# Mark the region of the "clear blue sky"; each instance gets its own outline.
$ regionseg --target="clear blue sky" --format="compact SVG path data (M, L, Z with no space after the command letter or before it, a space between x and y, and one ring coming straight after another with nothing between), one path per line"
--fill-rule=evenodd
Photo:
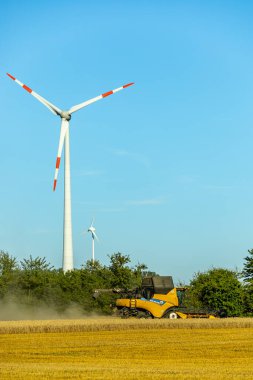
M74 259L76 268L91 257L91 240L89 235L82 236L94 216L100 243L96 245L96 258L108 265L108 255L118 251L131 256L133 264L144 261L150 269L164 275L169 273L176 280L188 281L195 272L208 270L212 267L241 268L248 249L253 248L253 172L252 168L253 120L253 4L249 1L52 1L9 1L0 5L0 98L1 102L0 179L0 248L21 259L29 256L45 256L56 268L62 264L63 170L60 171L57 191L53 193L52 189L59 134L60 120L5 75L7 71L61 108L66 108L134 80L136 85L100 101L74 114L71 121L71 153Z

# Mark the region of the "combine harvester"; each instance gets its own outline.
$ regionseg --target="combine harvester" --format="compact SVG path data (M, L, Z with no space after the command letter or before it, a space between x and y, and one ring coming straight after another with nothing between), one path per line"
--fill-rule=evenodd
M116 293L120 296L116 300L116 307L118 312L122 318L136 317L137 318L162 318L175 319L180 318L184 319L191 318L208 318L212 319L219 318L219 313L199 311L190 311L183 305L184 295L187 288L183 287L174 287L172 276L153 276L143 278L141 287L134 290L125 291L121 289L99 289L94 291L94 298L98 297L100 293L111 292Z

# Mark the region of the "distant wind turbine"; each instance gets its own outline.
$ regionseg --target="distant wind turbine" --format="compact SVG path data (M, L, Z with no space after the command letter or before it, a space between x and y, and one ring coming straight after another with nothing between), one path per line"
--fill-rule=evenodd
M54 114L61 118L61 124L60 137L59 141L54 180L53 189L54 191L56 188L57 180L63 146L65 142L65 159L64 182L64 228L63 237L64 235L63 244L63 271L65 272L73 269L73 257L72 234L71 202L71 191L70 168L70 159L69 136L69 124L72 113L77 111L99 100L109 96L134 84L135 83L129 83L111 91L106 92L96 97L74 106L66 111L60 109L14 77L11 74L7 73L7 75L43 104Z
M92 261L94 265L95 257L95 238L98 242L99 240L95 232L96 230L93 224L94 224L94 219L93 219L90 227L89 227L87 232L90 232L92 236Z

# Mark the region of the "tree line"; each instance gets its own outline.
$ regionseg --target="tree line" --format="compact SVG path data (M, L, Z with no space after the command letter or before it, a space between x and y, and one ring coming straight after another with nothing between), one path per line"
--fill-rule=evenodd
M51 308L62 314L71 306L76 305L85 313L91 313L112 314L112 305L116 296L111 293L102 293L99 297L93 298L94 289L106 289L119 288L127 290L139 287L144 276L156 274L147 270L147 266L143 264L131 265L130 257L119 252L109 256L109 266L102 265L99 261L87 261L85 265L78 269L64 273L61 269L56 269L44 258L30 256L20 262L8 252L0 251L0 300L2 309L11 302L31 310L42 307ZM205 272L199 272L195 274L187 287L185 305L190 309L217 310L223 310L227 316L253 316L253 250L249 250L244 265L242 272L221 268L213 268Z

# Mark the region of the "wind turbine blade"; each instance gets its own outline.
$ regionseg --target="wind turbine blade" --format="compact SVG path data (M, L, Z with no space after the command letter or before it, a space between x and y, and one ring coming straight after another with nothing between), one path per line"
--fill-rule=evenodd
M74 106L70 108L69 113L72 114L72 113L77 111L99 100L109 96L132 85L135 83L129 83L125 85L123 85L123 86L108 92L102 94L94 98L88 100L84 102Z
M93 232L93 234L96 240L99 242L99 240L95 232Z
M56 166L54 180L53 190L55 191L57 183L58 172L59 170L61 158L62 151L64 143L66 132L69 126L69 122L65 119L62 119L61 126L60 137L59 141L58 152L56 160Z
M62 111L57 107L47 100L38 94L30 88L11 75L12 74L7 73L8 76L22 87L28 92L32 95L39 101L47 107L50 111L56 115L60 115Z

